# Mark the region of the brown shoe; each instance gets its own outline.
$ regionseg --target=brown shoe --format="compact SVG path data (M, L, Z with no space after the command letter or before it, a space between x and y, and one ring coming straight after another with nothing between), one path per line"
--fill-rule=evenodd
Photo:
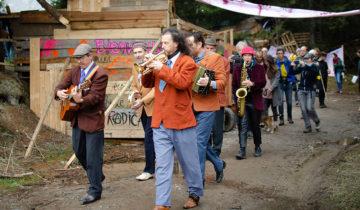
M155 210L168 210L171 208L167 206L167 207L159 205L157 205L152 209Z
M199 196L193 193L191 194L190 195L187 201L184 205L183 208L186 209L194 208L194 207L198 206L199 198L200 200Z

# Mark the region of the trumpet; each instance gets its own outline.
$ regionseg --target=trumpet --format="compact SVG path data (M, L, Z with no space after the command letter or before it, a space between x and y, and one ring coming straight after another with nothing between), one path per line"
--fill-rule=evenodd
M139 74L145 75L151 72L154 69L152 69L146 66L155 60L157 60L163 63L166 63L168 59L168 57L165 52L166 51L161 51L161 52L157 54L153 57L146 61L140 64L134 64L135 68Z

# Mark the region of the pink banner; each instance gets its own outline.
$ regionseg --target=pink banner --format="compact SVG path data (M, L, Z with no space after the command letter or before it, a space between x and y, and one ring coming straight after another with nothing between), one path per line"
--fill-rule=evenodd
M239 13L250 15L267 17L282 18L309 18L330 17L343 16L356 15L360 15L360 9L342 12L334 12L320 11L301 9L286 8L275 6L268 5L256 4L241 0L196 0L199 2L205 3L213 6L228 10Z

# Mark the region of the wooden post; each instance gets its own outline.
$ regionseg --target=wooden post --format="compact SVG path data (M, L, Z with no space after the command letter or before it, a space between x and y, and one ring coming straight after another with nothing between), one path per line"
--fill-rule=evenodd
M69 26L69 21L61 14L49 4L44 0L37 0L38 3L51 15L57 20L61 23L66 26Z
M39 133L44 120L45 120L46 115L54 98L54 93L55 92L51 91L49 95L47 104L46 104L45 108L42 113L39 121L37 125L33 135L26 152L24 158L27 159L30 154L37 137L38 133ZM68 65L70 61L70 58L67 58L63 67L62 68L60 75L57 82L50 88L52 89L50 90L54 90L55 86L56 85L61 81L65 74L66 68Z
M179 19L176 19L176 23L178 31L179 30L181 30L181 27Z
M76 156L77 155L73 154L64 167L64 169L67 169L72 162L73 162L76 157Z
M234 45L234 34L233 36L234 29L232 29L234 28L230 29L230 44L233 45Z

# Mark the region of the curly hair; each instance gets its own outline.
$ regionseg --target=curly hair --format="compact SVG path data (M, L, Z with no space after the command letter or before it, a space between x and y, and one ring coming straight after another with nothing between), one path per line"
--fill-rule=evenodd
M267 76L269 79L273 78L276 74L278 70L278 66L275 64L274 57L270 55L266 55L265 57L264 55L264 60L268 62L269 63L269 67L266 68L266 72Z
M178 44L178 51L186 55L189 55L189 50L187 45L185 36L184 32L181 31L173 27L165 29L162 33L162 35L169 34L171 35L173 42L179 43Z

